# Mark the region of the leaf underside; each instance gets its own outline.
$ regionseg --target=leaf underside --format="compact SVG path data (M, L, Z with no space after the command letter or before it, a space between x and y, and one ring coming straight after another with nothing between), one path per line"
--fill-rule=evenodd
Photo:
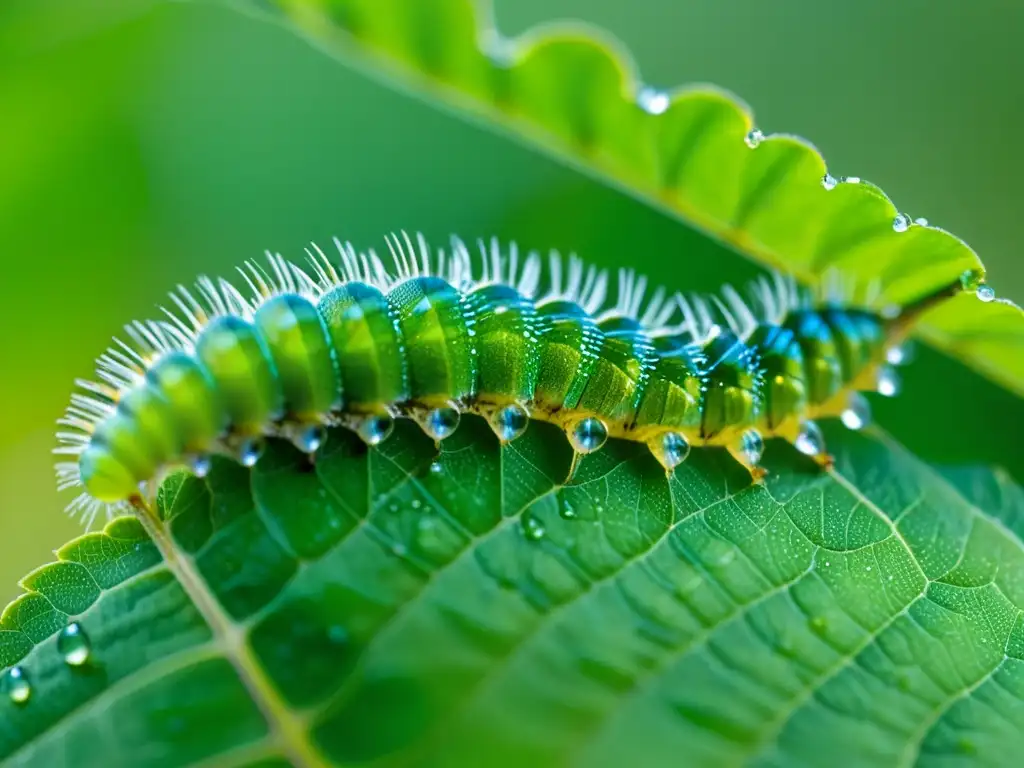
M222 460L204 481L175 474L161 488L158 506L176 553L215 609L205 617L183 588L181 565L164 561L137 521L125 517L62 548L59 562L34 572L0 624L0 665L20 664L34 688L27 705L0 699L0 759L7 765L286 765L292 762L396 765L829 765L840 754L848 765L999 764L1024 745L1024 492L1001 474L961 471L944 478L880 433L852 434L829 422L824 427L837 456L837 473L823 474L785 443L769 443L767 484L751 487L745 471L716 449L699 450L669 479L642 446L616 441L583 460L570 484L562 485L572 453L557 429L535 421L520 440L502 448L482 420L470 416L439 451L408 421L380 448L368 449L348 431L335 431L313 466L288 444L275 443L252 471ZM89 665L74 670L63 663L54 636L72 617L81 622L94 647Z
M968 272L981 279L985 270L977 255L960 239L936 227L913 224L902 233L893 227L899 210L878 187L863 181L824 187L825 161L809 142L791 135L769 135L753 150L744 141L754 125L751 110L734 96L714 86L694 85L663 93L644 90L628 52L608 34L579 25L548 25L513 40L503 39L490 23L489 4L466 0L241 0L241 6L280 13L323 45L344 64L458 116L502 132L635 197L732 246L736 251L768 266L782 269L812 282L834 267L854 286L880 279L885 302L903 304L949 285ZM918 329L918 335L1013 391L1024 395L1024 311L1008 300L982 302L969 292L929 312ZM662 273L652 275L670 287L677 287L678 264L667 258Z

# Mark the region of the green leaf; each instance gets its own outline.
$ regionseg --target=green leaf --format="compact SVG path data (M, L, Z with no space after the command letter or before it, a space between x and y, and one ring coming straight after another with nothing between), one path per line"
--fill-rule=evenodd
M503 39L490 22L489 5L479 11L473 0L271 0L258 6L274 5L345 64L447 110L522 141L661 210L764 265L785 269L810 282L834 267L856 285L881 280L883 300L899 303L913 300L969 275L971 283L985 278L979 257L960 239L936 227L915 224L900 233L893 225L900 211L879 188L860 180L825 188L826 162L809 142L790 135L768 135L752 150L745 139L755 127L751 110L734 96L710 86L681 87L665 93L645 90L632 60L617 41L598 31L576 25L545 25L514 40ZM1007 300L980 302L969 292L928 313L916 332L931 344L959 358L1016 393L1024 395L1024 310ZM673 287L679 275L668 261L661 281Z
M5 611L0 628L0 665L18 665L33 688L27 704L0 698L0 759L11 765L98 765L527 765L828 765L840 754L847 765L944 765L961 758L997 765L1024 745L1024 492L1003 474L952 472L949 481L879 432L855 435L827 422L826 435L837 449L836 471L822 474L784 442L768 446L769 482L756 487L726 454L704 449L668 478L642 446L618 441L584 459L565 485L572 451L555 428L535 421L522 438L502 448L482 420L470 416L440 450L407 420L380 448L368 449L350 432L334 431L314 466L287 443L275 442L253 471L222 460L204 481L180 473L165 481L147 529L127 517L62 548L59 561L25 579L26 594ZM74 619L91 639L91 659L81 668L63 663L56 634Z

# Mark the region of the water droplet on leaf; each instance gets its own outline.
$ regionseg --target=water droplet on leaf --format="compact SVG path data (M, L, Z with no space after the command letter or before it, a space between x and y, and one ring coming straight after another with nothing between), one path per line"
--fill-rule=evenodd
M826 191L830 191L834 189L839 184L838 180L830 174L826 173L822 178L821 182L822 186Z
M654 88L645 86L638 91L637 98L637 102L643 110L653 115L659 115L665 112L668 108L670 103L670 99L667 93Z
M906 232L909 228L911 224L911 218L901 212L895 216L892 226L895 232L900 233Z
M521 517L521 523L524 536L530 541L538 541L545 536L546 530L543 524L532 514L528 512L524 512Z
M990 286L984 283L978 286L976 293L977 298L986 303L993 301L996 297L995 290Z
M747 146L752 149L757 148L764 139L764 135L762 131L756 128L752 128L746 135L744 139Z
M84 665L89 661L92 649L90 640L83 627L77 621L66 626L59 634L57 640L57 649L67 665L74 667L79 667Z
M2 688L12 703L19 705L23 705L27 703L31 697L32 693L31 683L25 670L22 667L16 666L9 669L4 675Z

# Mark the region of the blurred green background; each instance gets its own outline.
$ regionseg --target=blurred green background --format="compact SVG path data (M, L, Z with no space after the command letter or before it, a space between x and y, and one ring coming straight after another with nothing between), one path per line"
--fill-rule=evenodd
M93 359L127 320L150 316L169 288L201 271L221 273L268 248L298 257L305 242L341 235L361 246L378 246L385 231L418 228L439 242L453 231L470 238L495 233L530 247L575 250L596 263L635 263L675 287L709 288L752 272L753 266L673 222L518 145L443 115L354 74L286 29L218 3L129 0L7 0L0 7L0 295L0 403L0 601L16 594L15 581L80 529L63 515L52 477L52 424L64 408L74 377L90 375ZM1024 233L1021 151L1024 6L1014 2L945 3L877 0L828 4L791 0L772 3L639 0L499 0L496 20L507 35L544 20L578 17L614 32L635 52L644 80L658 86L708 80L732 90L753 106L762 130L800 133L818 144L835 175L858 175L880 184L903 210L959 234L980 252L999 295L1024 301L1024 266L1017 249ZM1020 415L1019 402L970 380L970 374L938 355L926 356L924 373L907 373L914 395L883 411L883 423L932 425L896 433L940 462L978 458L974 447L961 447L956 425L965 420L991 447L985 461L1013 455L1017 438L991 437ZM963 381L972 402L951 404L934 377ZM665 255L686 254L674 271L665 268Z

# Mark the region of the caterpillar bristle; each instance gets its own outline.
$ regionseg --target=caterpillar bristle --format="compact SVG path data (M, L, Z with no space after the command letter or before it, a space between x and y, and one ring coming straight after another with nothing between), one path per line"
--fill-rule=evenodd
M848 426L863 425L868 417L856 391L894 380L877 372L906 358L894 352L916 315L959 291L955 284L891 312L876 308L883 291L880 279L857 285L831 270L814 286L800 287L792 276L777 271L757 278L745 292L726 284L716 296L668 292L631 268L618 269L615 301L608 305L609 272L552 251L546 259L495 239L476 241L473 252L455 235L446 248L431 249L423 235L401 231L385 236L389 260L334 238L335 256L310 243L305 268L269 251L262 262L247 261L237 270L242 290L229 280L200 276L192 288L178 285L158 320L132 322L97 360L95 381L80 380L60 423L55 454L73 459L56 463L58 488L86 487L67 509L87 524L121 510L171 464L184 464L205 475L209 453L225 453L252 465L252 444L268 436L285 437L312 454L321 446L323 425L348 425L372 446L387 438L394 416L411 416L437 441L452 434L463 411L484 415L501 441L515 440L530 417L562 425L580 454L598 450L608 436L645 442L669 473L687 456L690 444L724 445L759 478L763 433L783 437L826 467L829 459L812 419L840 415ZM848 354L841 361L830 339L853 333L860 336L841 339ZM241 363L254 372L250 383L231 373ZM625 382L619 395L597 390L614 380ZM436 380L437 361L445 361L446 380ZM660 407L647 407L647 392Z

